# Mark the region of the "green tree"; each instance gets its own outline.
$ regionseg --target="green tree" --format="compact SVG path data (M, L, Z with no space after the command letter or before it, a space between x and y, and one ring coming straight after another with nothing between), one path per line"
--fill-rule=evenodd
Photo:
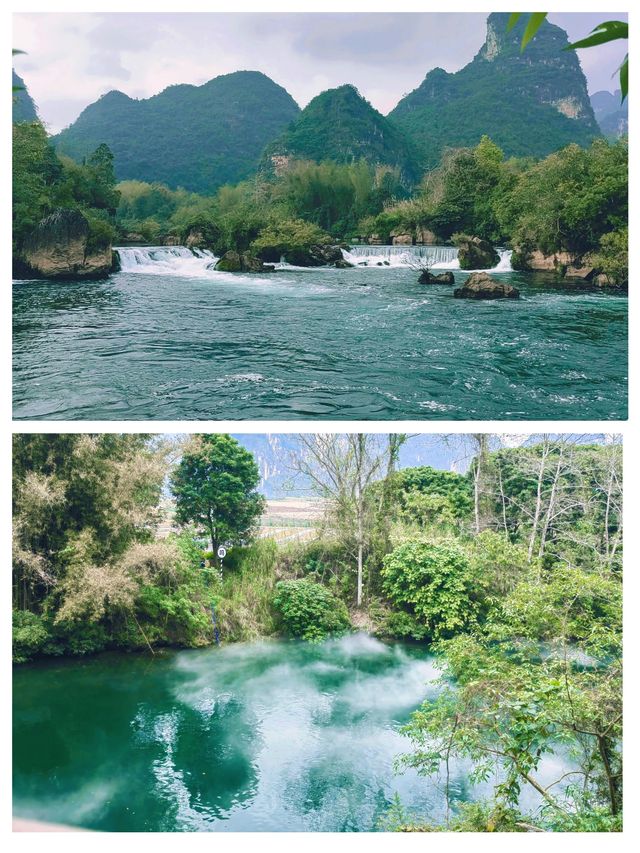
M194 523L207 532L211 539L213 551L222 543L243 544L252 538L257 523L264 510L265 504L264 498L256 491L260 481L258 468L251 453L246 450L231 436L224 434L198 435L186 449L171 479L171 487L176 500L178 522L184 523Z
M280 581L276 585L273 603L285 629L290 636L312 641L322 640L326 637L344 632L349 626L349 618L345 604L337 598L324 586L306 579Z
M473 593L473 580L468 559L463 549L455 543L408 542L399 546L384 558L382 573L384 592L395 606L408 612L424 626L429 637L435 639L452 635L461 631L472 621L477 612L478 606Z

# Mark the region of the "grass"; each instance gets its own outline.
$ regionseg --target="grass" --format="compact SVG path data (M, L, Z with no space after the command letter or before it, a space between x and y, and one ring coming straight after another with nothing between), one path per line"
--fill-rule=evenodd
M277 630L274 612L271 605L276 581L276 570L277 547L275 541L264 539L256 542L247 549L240 566L236 569L229 570L222 582L217 607L217 620L222 642L250 641L275 634Z

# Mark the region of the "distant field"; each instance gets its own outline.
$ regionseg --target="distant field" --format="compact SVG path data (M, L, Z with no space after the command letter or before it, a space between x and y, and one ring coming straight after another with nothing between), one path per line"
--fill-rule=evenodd
M281 544L288 541L310 539L315 536L317 527L324 510L324 501L311 498L285 498L283 499L268 500L266 510L261 520L258 534L259 538L272 538ZM170 533L179 531L175 521L175 506L172 500L167 499L162 502L160 509L162 518L157 531L158 538L166 538Z

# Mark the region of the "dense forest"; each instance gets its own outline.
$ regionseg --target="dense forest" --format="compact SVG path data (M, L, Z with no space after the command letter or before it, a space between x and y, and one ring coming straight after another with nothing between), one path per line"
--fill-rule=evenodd
M114 153L116 174L119 180L135 179L162 182L174 189L181 187L192 191L211 193L224 184L238 182L253 173L263 150L299 113L299 107L287 92L262 73L251 71L240 71L215 78L202 86L173 85L149 99L135 100L117 91L108 93L85 109L75 123L52 139L57 151L80 161L101 143L107 144Z
M441 690L414 713L405 730L408 749L400 762L427 775L446 773L449 756L468 759L472 780L486 780L497 769L501 779L490 801L452 807L446 826L436 826L396 804L388 819L395 830L615 830L621 827L621 599L622 521L621 446L615 441L597 445L577 436L544 436L515 448L498 448L490 435L450 438L472 447L473 457L467 475L424 467L397 469L397 458L406 436L302 435L289 463L324 501L325 513L314 540L282 546L255 535L264 504L259 492L259 474L252 455L227 435L207 435L177 441L134 435L19 435L14 437L14 552L13 575L14 659L20 663L42 655L86 654L108 648L153 651L164 645L197 646L213 643L216 629L223 644L274 635L316 641L357 628L387 639L402 638L429 645L437 654L442 674ZM576 768L557 786L543 786L536 773L542 758L559 748L570 752ZM179 532L157 538L161 499L168 489L173 493ZM523 785L536 788L545 805L536 815L521 815L517 801ZM231 547L222 567L209 548L222 542Z

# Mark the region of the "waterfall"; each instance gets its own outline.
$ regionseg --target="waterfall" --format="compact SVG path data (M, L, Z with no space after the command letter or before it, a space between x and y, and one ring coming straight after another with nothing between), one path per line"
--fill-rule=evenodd
M192 249L182 246L149 246L145 247L116 247L120 260L121 271L129 273L158 274L169 274L189 277L206 275L212 268L217 258L208 250Z
M343 255L346 260L358 267L418 267L426 261L432 270L443 269L459 270L458 248L449 246L362 246L354 246L348 251L343 249ZM498 266L488 271L498 273L511 271L511 251L497 249L500 258Z

